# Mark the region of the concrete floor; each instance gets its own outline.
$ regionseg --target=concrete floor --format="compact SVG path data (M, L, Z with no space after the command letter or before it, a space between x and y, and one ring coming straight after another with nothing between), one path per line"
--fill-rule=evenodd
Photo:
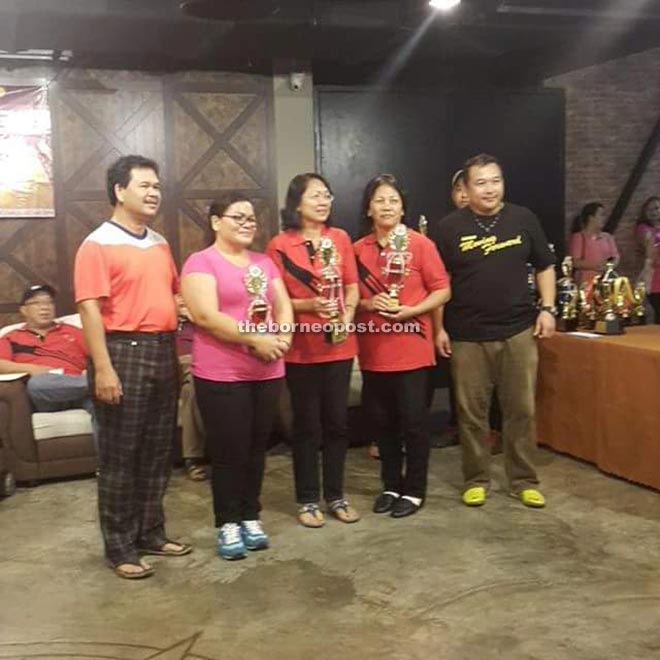
M270 457L265 483L263 519L272 538L272 549L231 564L215 557L208 484L191 483L179 473L174 476L166 502L170 534L195 543L193 555L175 559L153 558L157 576L139 583L119 580L102 563L96 521L94 479L62 482L22 491L0 504L0 658L103 658L179 660L183 658L320 660L492 660L649 660L660 657L660 504L657 493L602 475L591 466L545 451L540 451L541 474L549 505L544 511L526 510L497 486L483 510L468 510L459 503L460 468L458 449L433 450L429 498L420 514L398 521L368 512L378 488L377 465L360 449L350 451L347 473L348 495L365 517L351 527L332 520L321 530L301 529L293 519L290 460L287 456ZM501 456L496 462L495 477L501 483Z

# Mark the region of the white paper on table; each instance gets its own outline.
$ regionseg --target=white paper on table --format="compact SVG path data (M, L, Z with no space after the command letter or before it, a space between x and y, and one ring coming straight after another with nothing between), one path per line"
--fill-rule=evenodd
M582 331L575 331L566 333L572 336L588 338L600 338L604 336L600 334Z

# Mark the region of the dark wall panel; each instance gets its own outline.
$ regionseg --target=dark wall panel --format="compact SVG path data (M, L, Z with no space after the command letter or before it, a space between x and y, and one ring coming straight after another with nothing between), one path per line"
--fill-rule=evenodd
M356 235L361 192L368 179L375 174L389 171L397 176L409 194L408 224L416 225L418 214L424 213L430 221L440 218L451 209L449 194L449 178L468 156L487 151L500 159L505 170L507 199L530 208L539 215L550 240L561 254L563 247L564 167L564 97L558 90L534 90L527 92L494 92L487 95L445 93L433 94L421 92L374 92L361 89L352 90L322 89L317 92L318 167L329 178L337 193L336 222Z

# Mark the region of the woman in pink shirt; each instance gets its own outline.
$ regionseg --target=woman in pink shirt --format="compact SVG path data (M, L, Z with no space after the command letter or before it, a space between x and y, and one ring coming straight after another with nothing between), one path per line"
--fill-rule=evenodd
M636 236L644 255L644 264L640 277L646 284L650 302L654 310L656 324L660 324L660 197L652 196L647 199L642 206L639 217L637 221Z
M608 259L613 258L615 267L619 261L619 252L613 236L603 230L606 220L606 216L603 205L598 202L592 202L585 205L578 216L574 220L569 247L569 254L573 259L575 271L575 279L578 284L585 282L590 283L596 275L602 273Z
M218 530L218 554L226 560L246 557L246 551L267 548L269 542L259 519L260 505L259 501L265 465L265 451L280 394L284 373L284 356L291 344L290 330L293 319L291 303L276 266L268 256L248 250L254 239L258 225L252 203L243 195L230 193L212 204L209 211L209 221L216 238L210 247L190 256L182 269L182 294L196 326L193 338L192 367L198 404L204 423L212 464L212 486L215 520ZM276 326L287 332L276 332Z

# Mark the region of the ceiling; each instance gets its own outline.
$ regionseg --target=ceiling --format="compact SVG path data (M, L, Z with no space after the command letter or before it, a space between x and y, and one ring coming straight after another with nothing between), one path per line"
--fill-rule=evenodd
M516 84L531 84L551 75L660 45L660 0L464 0L458 9L446 14L433 12L423 0L0 0L0 49L11 53L28 49L71 50L73 66L166 70L196 68L269 72L275 67L295 71L310 62L319 83L357 83L397 79L414 83L480 81Z

